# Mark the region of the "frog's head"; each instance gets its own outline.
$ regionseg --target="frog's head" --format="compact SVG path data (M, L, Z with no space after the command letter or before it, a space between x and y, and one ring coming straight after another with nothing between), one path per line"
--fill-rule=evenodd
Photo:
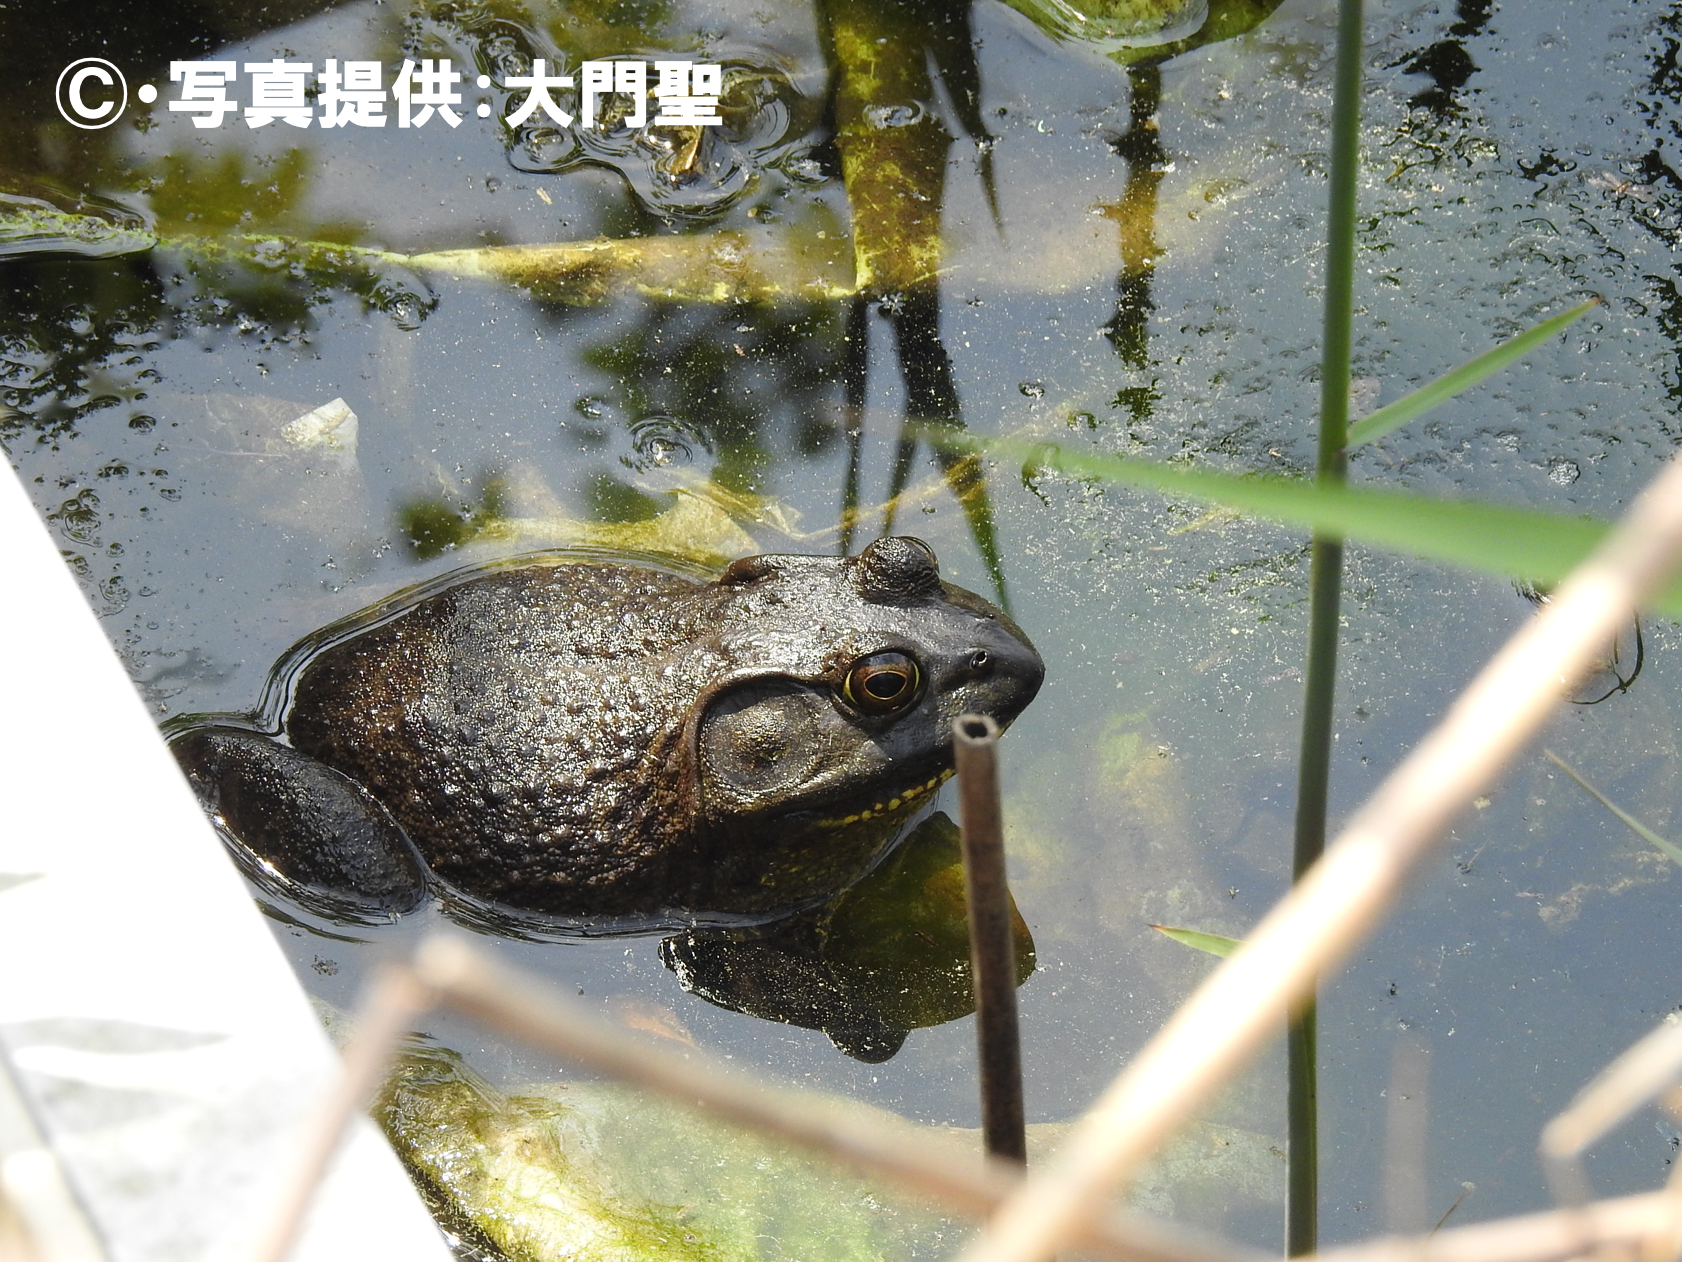
M1044 675L1043 661L1009 616L980 596L942 581L933 551L919 539L881 538L855 557L759 556L736 561L718 579L719 633L711 644L726 666L698 700L691 721L698 810L711 825L737 838L772 846L908 811L952 773L952 722L965 712L989 715L1003 728L1034 698Z

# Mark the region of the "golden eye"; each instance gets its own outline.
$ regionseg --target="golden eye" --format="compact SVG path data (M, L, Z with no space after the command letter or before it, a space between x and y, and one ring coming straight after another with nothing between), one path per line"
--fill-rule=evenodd
M844 700L857 709L867 714L885 714L895 712L913 703L921 693L922 677L916 661L902 653L889 651L873 654L860 659L852 665L842 685L841 693Z

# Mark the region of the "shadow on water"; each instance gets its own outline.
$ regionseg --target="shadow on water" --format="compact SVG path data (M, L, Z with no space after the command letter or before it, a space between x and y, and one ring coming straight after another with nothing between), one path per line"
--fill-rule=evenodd
M1446 31L1449 38L1436 42L1401 63L1406 73L1426 76L1431 84L1410 97L1410 105L1427 110L1440 117L1451 114L1459 108L1458 94L1479 70L1464 42L1483 32L1490 22L1494 5L1492 0L1458 0L1456 21Z
M910 1030L956 1020L975 1011L958 827L942 812L924 821L872 874L828 904L766 927L739 930L697 929L664 940L660 956L687 991L721 1007L777 1022L823 1031L845 1054L868 1063L882 1063L897 1053ZM1035 957L1031 934L1012 904L1018 986L1034 971Z

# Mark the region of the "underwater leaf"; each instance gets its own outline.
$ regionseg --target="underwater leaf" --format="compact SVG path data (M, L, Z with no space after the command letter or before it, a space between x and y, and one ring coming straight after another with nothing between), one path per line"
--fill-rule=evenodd
M941 1241L961 1226L785 1145L614 1084L569 1080L510 1096L479 1077L452 1052L415 1045L400 1059L375 1108L375 1116L427 1194L435 1214L457 1234L514 1262L794 1262L851 1262L942 1253ZM868 1106L835 1103L837 1110L868 1110Z
M1241 940L1202 931L1151 924L1151 928L1184 945L1223 958L1229 956L1242 944Z
M413 1041L400 1056L372 1111L441 1223L468 1247L464 1255L530 1262L858 1262L945 1257L972 1225L782 1142L618 1084L568 1077L513 1092L493 1086L453 1052ZM1265 1213L1283 1194L1283 1172L1274 1138L1226 1124L1192 1123L1139 1174L1130 1199L1151 1213L1205 1217L1240 1208ZM864 1115L879 1124L902 1125L920 1140L949 1145L955 1163L979 1154L981 1135L972 1129L914 1126L867 1104L831 1096L812 1101L841 1119ZM1028 1128L1030 1159L1041 1162L1067 1135L1066 1123L1032 1123Z
M1544 749L1544 754L1618 819L1680 866L1682 866L1682 849L1666 840L1621 809L1591 784L1579 773L1551 750Z
M853 293L844 243L801 226L781 234L728 232L433 251L413 255L279 233L177 234L152 232L139 223L62 210L40 201L0 195L0 259L43 253L111 257L164 249L193 262L310 279L358 292L405 327L415 327L437 301L417 275L500 281L528 292L538 299L569 305L591 305L628 289L661 300L713 303L758 302L793 297L828 300Z
M1600 303L1600 298L1594 298L1542 322L1463 364L1399 400L1378 409L1350 427L1347 437L1346 449L1384 436L1437 405L1512 363L1567 327Z
M768 300L791 297L831 299L852 293L841 243L796 232L774 235L723 232L538 245L498 246L424 253L406 257L405 263L424 273L499 280L525 290L541 299L569 305L590 305L626 288L662 300L716 303Z
M1371 487L1321 486L1307 480L1219 472L1135 458L1075 453L1046 444L949 436L947 442L968 442L998 457L1022 459L1028 467L1138 486L1220 504L1266 518L1484 572L1525 579L1542 585L1558 583L1593 550L1611 527L1598 519L1467 500L1448 500ZM1682 582L1674 582L1652 600L1653 608L1672 617L1682 617Z
M488 475L478 504L461 503L445 495L423 495L401 500L396 509L396 532L413 558L425 560L474 543L489 542L522 548L581 548L640 553L715 572L734 559L762 549L748 529L775 531L775 522L788 520L773 503L752 504L705 481L676 487L656 498L607 479L592 486L597 518L589 521L555 514L529 515L510 513L506 483L497 475Z

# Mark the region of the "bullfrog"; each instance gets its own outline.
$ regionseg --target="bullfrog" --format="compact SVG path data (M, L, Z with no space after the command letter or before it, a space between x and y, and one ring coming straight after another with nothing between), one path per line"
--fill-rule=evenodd
M766 917L828 897L860 878L951 772L951 721L969 711L1009 724L1034 697L1044 674L1040 656L1011 618L980 596L942 580L932 548L911 537L884 537L854 556L762 555L735 560L710 582L640 565L548 557L455 576L436 589L317 637L301 668L276 668L285 701L278 732L224 719L187 728L171 744L195 791L245 865L375 914L398 914L418 906L434 888L499 908L567 917Z

